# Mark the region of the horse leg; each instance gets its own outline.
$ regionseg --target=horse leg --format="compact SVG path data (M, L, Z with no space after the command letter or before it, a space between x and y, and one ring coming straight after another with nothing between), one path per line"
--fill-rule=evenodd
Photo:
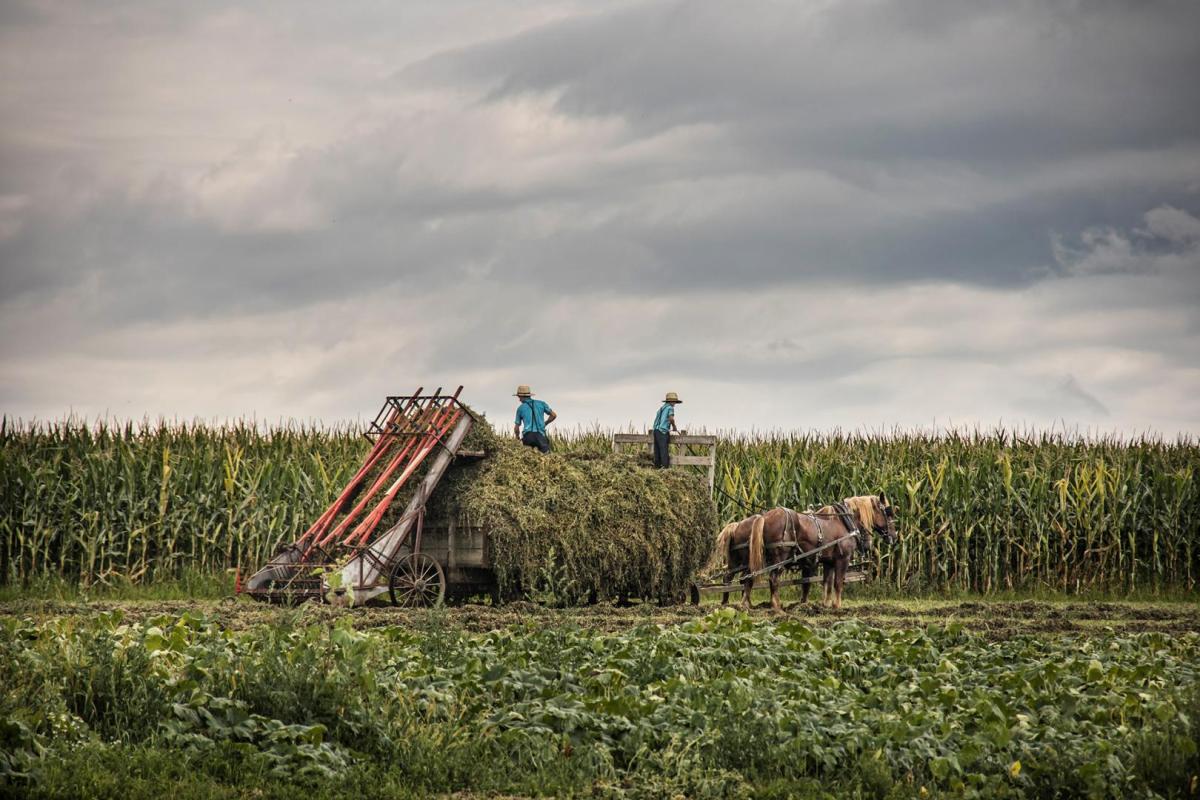
M730 569L725 573L724 582L728 586L732 581L735 574L734 570ZM731 594L726 590L722 596L722 606L727 605Z
M752 608L751 601L751 595L754 584L754 578L748 578L743 580L743 595L742 608L748 611Z
M801 574L805 581L801 583L802 590L801 606L805 605L807 602L811 586L807 579L816 575L816 564L810 564L805 561L802 566Z
M771 606L774 611L782 611L779 595L780 572L777 570L769 573L769 581L771 597Z
M834 569L832 564L828 563L823 565L823 605L827 607L831 605L833 596L833 589Z
M835 602L834 607L838 609L841 608L845 579L848 563L848 558L846 559L838 559L835 563Z

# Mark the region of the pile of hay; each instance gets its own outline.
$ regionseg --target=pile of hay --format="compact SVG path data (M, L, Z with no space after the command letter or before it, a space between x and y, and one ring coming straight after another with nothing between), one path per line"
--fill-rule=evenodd
M690 469L654 470L645 454L544 454L496 436L482 420L471 444L483 444L490 455L477 463L454 465L431 498L430 512L436 516L455 515L465 523L487 530L501 596L509 598L550 591L563 603L631 596L657 600L682 599L690 581L709 556L716 527L715 509L702 476Z

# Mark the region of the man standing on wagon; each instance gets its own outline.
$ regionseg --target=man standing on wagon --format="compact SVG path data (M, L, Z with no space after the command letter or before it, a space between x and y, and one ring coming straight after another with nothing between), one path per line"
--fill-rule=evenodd
M533 399L530 385L519 385L515 395L521 400L516 412L514 428L514 436L526 446L535 447L542 453L549 453L552 448L546 432L546 426L554 421L557 415L545 401Z
M653 426L654 450L654 464L656 468L666 468L670 467L669 435L671 430L678 430L676 427L674 406L682 402L676 392L668 392L663 403L656 416Z

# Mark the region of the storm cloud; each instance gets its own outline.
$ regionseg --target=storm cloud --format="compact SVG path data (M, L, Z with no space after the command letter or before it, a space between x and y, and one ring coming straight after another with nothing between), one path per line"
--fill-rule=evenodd
M1200 111L1192 76L1200 73L1200 6L1192 2L975 4L877 1L828 3L408 3L392 6L281 5L8 3L0 18L0 410L11 416L320 417L329 421L370 413L380 396L420 385L465 385L473 403L505 418L515 383L531 383L570 422L641 426L667 388L684 394L693 429L1028 424L1125 431L1200 432Z

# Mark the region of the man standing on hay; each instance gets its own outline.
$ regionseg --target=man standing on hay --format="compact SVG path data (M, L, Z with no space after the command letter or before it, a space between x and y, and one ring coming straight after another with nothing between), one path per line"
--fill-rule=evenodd
M519 385L515 394L521 401L515 416L514 435L526 446L535 447L542 453L550 453L551 445L546 432L546 426L554 421L557 415L545 401L533 400L530 385Z
M654 464L656 468L668 468L670 464L669 437L671 431L676 429L674 406L682 402L676 392L668 392L663 403L656 416L653 426L654 452Z

